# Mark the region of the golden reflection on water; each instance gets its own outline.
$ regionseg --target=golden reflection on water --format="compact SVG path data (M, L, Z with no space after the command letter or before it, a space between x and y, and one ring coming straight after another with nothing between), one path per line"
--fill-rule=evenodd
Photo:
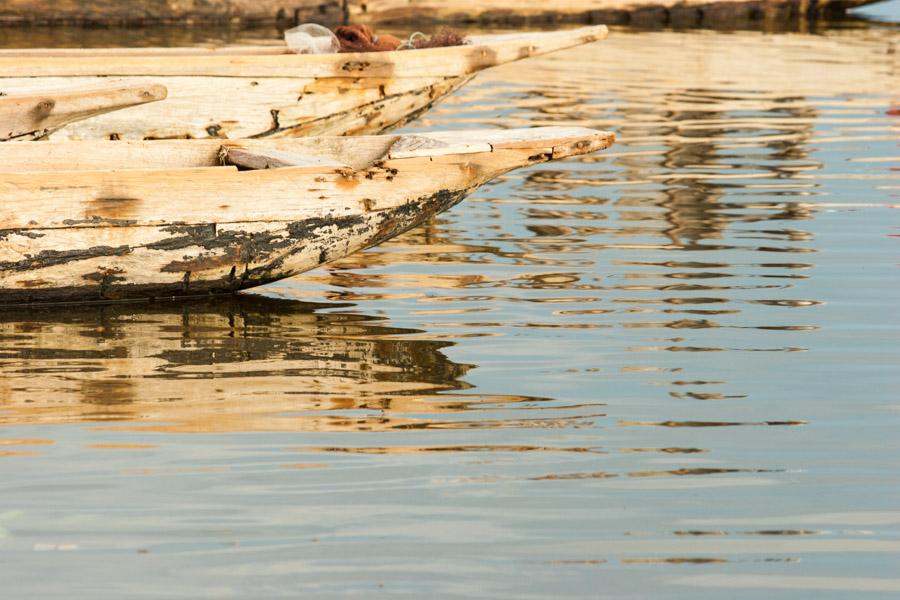
M0 425L84 423L104 424L106 428L174 433L200 433L250 431L366 431L566 427L602 415L600 402L560 406L545 398L514 395L481 395L460 393L472 387L461 379L472 366L454 363L441 352L449 343L403 337L419 333L383 325L370 316L316 311L321 305L242 296L184 304L130 305L9 312L0 315L0 398ZM566 416L528 417L522 415L547 409ZM492 411L517 411L515 418L490 418ZM532 451L531 447L507 446L506 451Z

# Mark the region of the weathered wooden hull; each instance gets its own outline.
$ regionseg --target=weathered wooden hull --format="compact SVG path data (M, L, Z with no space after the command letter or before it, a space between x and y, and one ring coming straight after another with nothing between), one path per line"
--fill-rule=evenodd
M38 254L15 261L0 262L0 305L51 302L82 302L156 298L173 298L228 293L259 286L301 273L377 244L419 225L431 217L455 205L468 194L468 190L439 191L405 205L371 213L329 218L312 217L302 220L275 224L257 221L228 224L175 225L155 228L141 236L126 228L117 228L96 237L116 240L83 240L82 232L67 230L35 230L21 235L43 235L41 247L50 246L64 250L40 250ZM160 269L149 278L129 275L145 270L141 264L156 265ZM16 243L16 235L9 235L0 242ZM70 285L47 284L72 278Z
M473 37L471 45L415 51L318 55L293 55L278 47L253 47L212 50L198 49L0 50L0 92L28 86L65 87L113 80L134 85L161 82L169 89L166 102L103 115L71 125L54 134L53 139L172 139L280 137L319 135L353 135L377 133L406 122L470 80L479 71L489 67L605 38L607 31L603 25L568 31Z
M244 141L223 145L217 141L53 143L0 146L0 197L6 209L0 216L0 305L121 300L226 293L257 286L301 273L374 245L410 229L459 202L475 188L495 176L518 167L605 148L613 142L612 134L580 129L550 128L504 132L473 132L363 138L314 138L292 141ZM260 152L275 145L281 150L330 153L323 164L245 171L211 164L230 151ZM19 173L15 163L41 165L45 172ZM144 170L116 170L117 165L142 164ZM57 172L67 162L80 170ZM335 168L334 156L348 162ZM102 164L115 170L95 171Z

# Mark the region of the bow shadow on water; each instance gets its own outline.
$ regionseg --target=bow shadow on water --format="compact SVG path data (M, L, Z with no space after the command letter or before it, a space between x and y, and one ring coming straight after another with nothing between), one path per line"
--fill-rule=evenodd
M525 402L528 398L489 399L453 395L470 387L461 379L472 366L452 362L440 351L450 343L406 338L421 332L388 326L373 316L335 312L341 305L326 305L248 296L175 304L131 304L3 312L0 316L1 425L68 423L100 423L155 431L182 432L297 431L383 431L408 427L465 426L465 422L443 422L441 413L459 416L485 402ZM432 414L432 418L416 419L412 415ZM332 312L315 312L326 307Z

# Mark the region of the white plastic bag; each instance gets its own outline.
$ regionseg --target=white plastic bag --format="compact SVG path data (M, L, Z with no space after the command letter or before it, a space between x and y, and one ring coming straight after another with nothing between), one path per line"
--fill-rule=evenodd
M336 36L327 28L321 25L313 23L306 23L288 30L284 34L285 41L289 49L295 53L302 54L320 54L337 53L340 49L340 43Z

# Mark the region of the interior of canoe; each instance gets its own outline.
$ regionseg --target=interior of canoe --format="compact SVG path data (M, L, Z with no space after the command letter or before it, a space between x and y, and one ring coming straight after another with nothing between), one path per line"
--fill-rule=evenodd
M283 42L274 41L257 45L245 45L221 47L209 47L205 46L189 47L101 48L48 48L26 49L0 49L0 59L9 58L63 58L67 57L85 59L95 58L132 57L149 58L231 56L260 56L295 55ZM607 28L602 25L594 25L575 29L539 32L531 31L476 35L467 36L468 42L467 46L487 46L499 44L548 41L558 39L574 39L583 37L602 38L607 35ZM447 48L432 48L415 52L432 51L439 51ZM354 53L356 54L392 54L390 52ZM322 55L304 55L311 58Z
M190 140L30 142L0 144L0 173L121 170L187 169L202 168L228 168L232 163L228 158L228 149L241 149L262 154L274 152L293 155L297 160L309 164L326 164L335 167L363 168L384 157L401 136L371 136L352 138L307 138L268 140L241 140L237 142L213 139Z
M363 169L381 160L468 154L490 152L496 147L525 149L534 152L545 152L561 145L586 143L585 152L602 148L612 144L613 134L579 127L542 127L525 129L474 131L461 130L398 135L232 140L208 139L186 140L126 141L13 142L0 144L0 174L45 173L80 171L183 169L259 169L302 166L326 169Z

